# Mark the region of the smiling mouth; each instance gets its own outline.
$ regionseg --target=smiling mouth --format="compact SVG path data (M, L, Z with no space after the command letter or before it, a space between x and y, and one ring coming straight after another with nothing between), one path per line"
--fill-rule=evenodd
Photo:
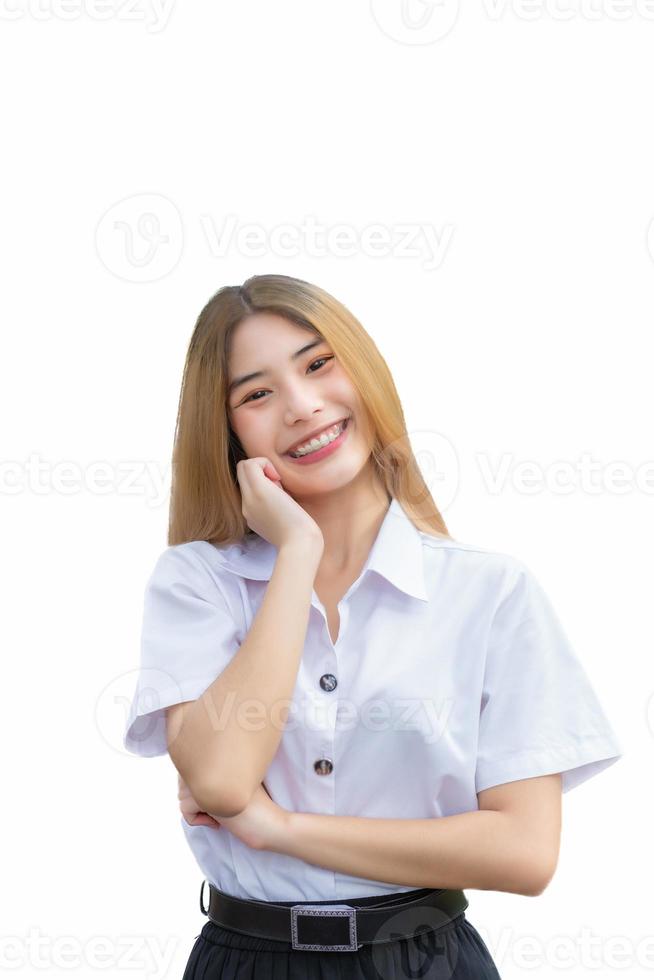
M335 424L338 428L333 426L329 427L323 433L320 437L315 437L307 442L304 451L295 450L285 453L292 458L299 459L311 455L319 450L324 448L339 439L347 427L351 417L349 416ZM330 432L331 436L324 436L326 431Z

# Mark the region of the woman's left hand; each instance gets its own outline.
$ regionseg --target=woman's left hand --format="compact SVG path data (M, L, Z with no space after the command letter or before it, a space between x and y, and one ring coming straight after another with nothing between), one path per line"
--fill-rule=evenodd
M189 788L178 772L178 798L180 805L180 810L183 817L188 824L192 826L206 826L218 829L220 828L220 823L200 807L193 797Z
M282 845L288 830L289 820L291 813L274 802L269 795L263 783L261 782L244 810L232 817L228 817L211 814L220 824L254 850L278 850Z

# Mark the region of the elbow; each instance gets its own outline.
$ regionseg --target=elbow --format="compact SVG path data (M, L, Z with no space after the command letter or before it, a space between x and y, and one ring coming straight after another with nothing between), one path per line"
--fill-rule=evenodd
M227 818L236 816L245 809L249 801L249 797L244 794L233 790L229 791L224 790L214 784L207 785L198 785L196 789L192 791L194 799L204 812L219 817Z
M194 801L203 812L227 818L235 816L245 808L252 794L247 795L242 789L225 788L217 785L216 780L208 780L203 772L199 772L195 769L191 770L169 747L169 755L178 773L179 777L187 787Z
M528 876L526 876L520 893L526 896L532 897L536 897L543 894L553 877L556 869L556 861L545 864L540 863L532 867Z

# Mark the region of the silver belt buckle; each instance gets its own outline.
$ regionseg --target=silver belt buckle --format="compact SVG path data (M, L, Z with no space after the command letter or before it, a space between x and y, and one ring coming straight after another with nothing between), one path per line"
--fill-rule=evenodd
M317 905L305 904L291 907L291 926L292 948L299 950L330 951L357 951L360 944L357 943L356 908L351 906L335 904L331 905ZM301 915L315 916L326 918L336 916L347 917L349 921L349 934L350 940L349 944L331 945L299 943L297 919Z

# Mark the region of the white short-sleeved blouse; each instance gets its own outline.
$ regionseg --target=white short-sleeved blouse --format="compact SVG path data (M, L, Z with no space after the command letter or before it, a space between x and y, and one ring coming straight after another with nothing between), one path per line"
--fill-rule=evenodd
M287 724L264 781L274 801L295 812L394 818L438 817L478 809L477 792L498 784L561 771L564 793L605 769L624 753L544 590L526 565L508 554L419 532L393 498L363 570L339 603L340 628L336 644L331 641L323 605L313 590L306 638ZM140 671L125 730L124 747L140 757L166 753L165 707L200 696L236 654L253 621L271 575L277 550L262 538L219 548L201 539L166 548L158 558L145 590ZM225 829L190 826L180 817L188 843L205 878L233 896L269 901L335 900L407 890L413 887L353 877L272 852L252 850Z

